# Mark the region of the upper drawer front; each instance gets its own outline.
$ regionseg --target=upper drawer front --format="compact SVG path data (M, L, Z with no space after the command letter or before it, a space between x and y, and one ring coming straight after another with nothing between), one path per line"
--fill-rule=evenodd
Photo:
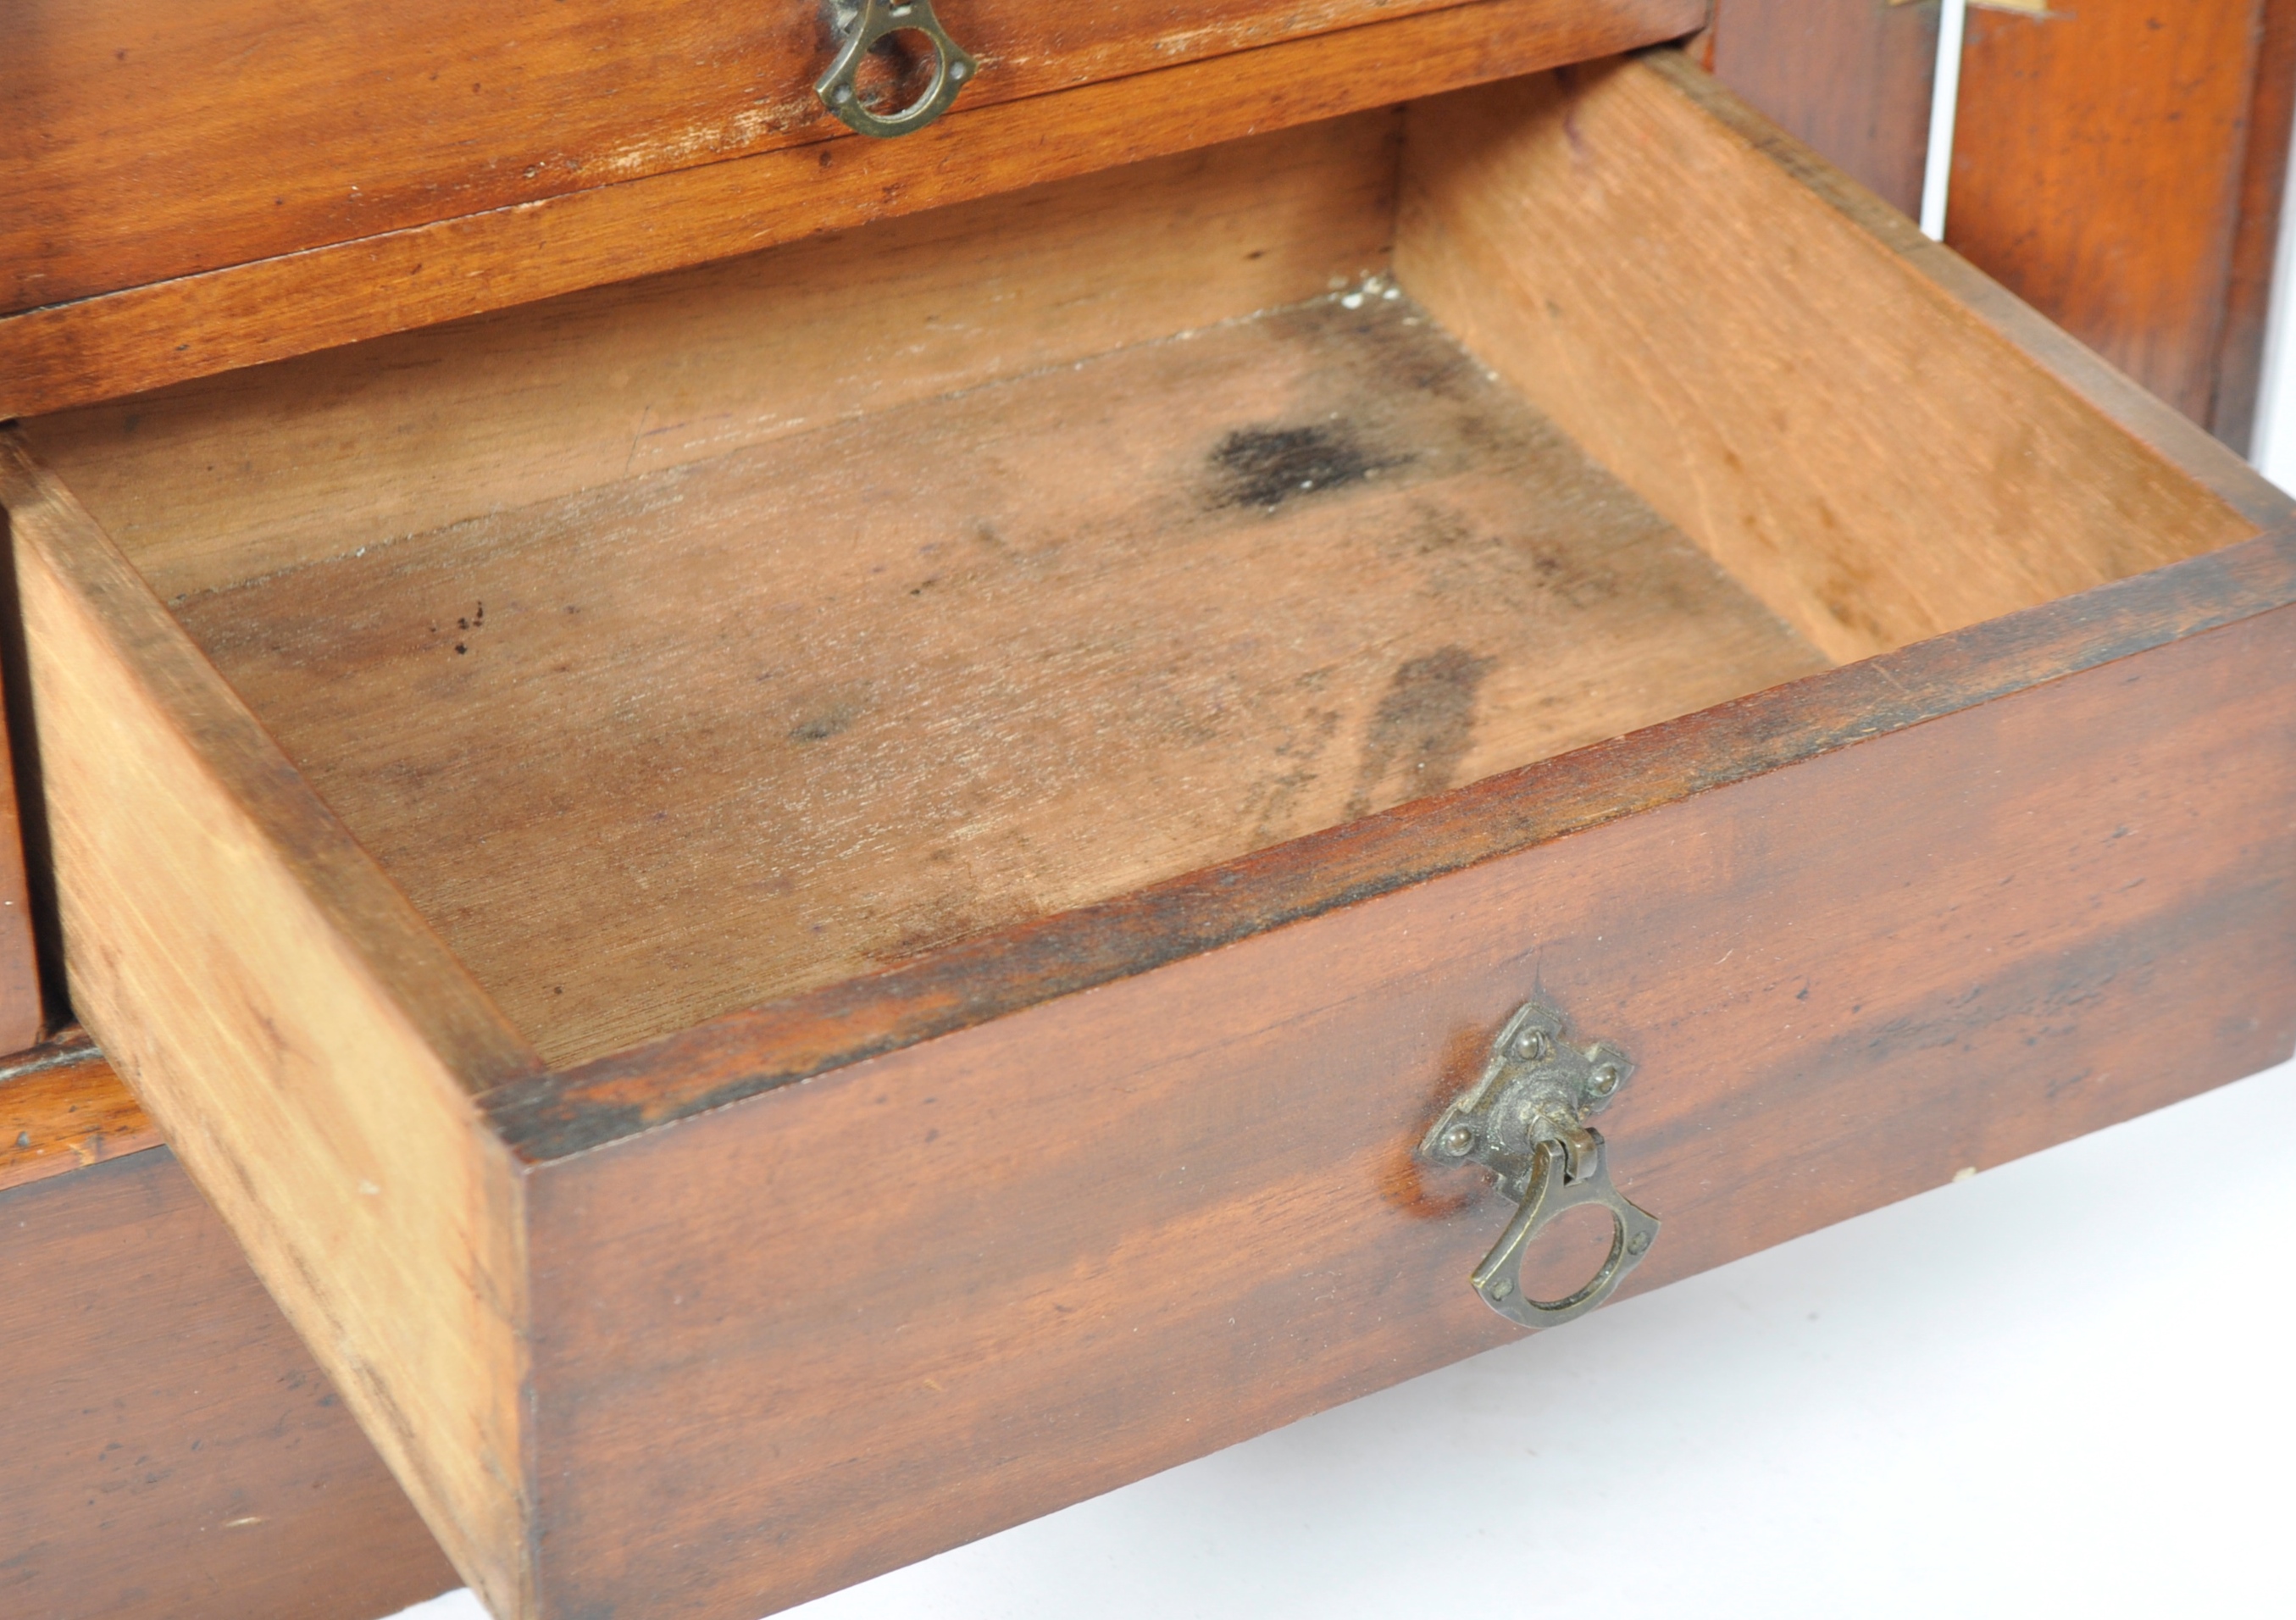
M931 133L882 142L849 133L813 91L841 41L827 0L725 5L693 0L574 0L509 5L443 0L374 6L347 0L26 0L0 10L0 417L28 415L761 248L779 241L1677 37L1703 21L1704 0L1093 0L1056 7L1004 0L940 0L938 20L980 67ZM884 88L872 73L864 95L905 103L915 86Z
M0 148L0 312L28 308L838 134L811 89L838 48L829 6L808 0L728 5L689 0L564 0L548 4L430 0L377 6L357 0L27 0L0 12L0 103L19 138ZM964 104L988 104L1385 18L1446 9L1454 0L1099 0L1053 7L1006 0L941 0L941 21L982 63ZM1572 8L1530 0L1524 12Z

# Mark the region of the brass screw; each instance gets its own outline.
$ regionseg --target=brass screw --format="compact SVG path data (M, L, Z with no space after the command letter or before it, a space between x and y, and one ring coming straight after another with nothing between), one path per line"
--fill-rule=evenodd
M1607 1098L1614 1092L1620 1081L1620 1073L1615 1065L1605 1064L1594 1070L1589 1085L1590 1095L1597 1098Z
M1630 1254L1638 1255L1644 1253L1649 1246L1650 1238L1648 1233L1637 1231L1629 1238L1627 1247Z
M1443 1136L1441 1142L1444 1150L1451 1155L1464 1156L1475 1146L1475 1135L1472 1127L1463 1122L1453 1126Z

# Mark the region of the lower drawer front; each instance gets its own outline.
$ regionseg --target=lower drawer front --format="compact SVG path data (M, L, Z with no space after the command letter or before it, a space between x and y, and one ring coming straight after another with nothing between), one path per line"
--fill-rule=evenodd
M0 1078L0 1611L45 1620L375 1620L453 1588L454 1572L224 1228L100 1057L86 1050Z
M1628 1287L1645 1287L2276 1061L2290 1050L2296 564L2287 504L2234 461L1664 53L1332 122L717 267L31 423L0 445L75 1003L229 1224L463 1574L504 1615L753 1617L1496 1343L1517 1331L1467 1286L1513 1208L1483 1175L1415 1155L1513 1010L1535 994L1639 1066L1601 1120L1611 1175L1663 1225Z
M729 1589L805 1597L1027 1518L1504 1341L1516 1332L1469 1291L1466 1275L1513 1213L1480 1172L1431 1169L1412 1150L1445 1103L1475 1078L1497 1025L1533 990L1641 1065L1601 1122L1621 1190L1667 1223L1628 1291L1680 1277L2274 1064L2296 1045L2296 611L2284 609L817 1080L543 1169L533 1186L542 1487L537 1514L568 1588L651 1613L733 1613ZM1714 744L1685 736L1669 764L1688 769ZM730 1550L703 1570L692 1547Z

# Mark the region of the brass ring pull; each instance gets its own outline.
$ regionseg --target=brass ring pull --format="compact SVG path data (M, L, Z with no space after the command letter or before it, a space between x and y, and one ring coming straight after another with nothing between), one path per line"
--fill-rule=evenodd
M826 109L850 127L865 136L888 138L911 133L938 119L980 70L978 61L952 40L936 18L930 0L857 0L857 8L837 7L844 35L840 51L814 88ZM889 36L904 32L920 33L930 42L935 56L932 81L925 93L907 107L889 114L876 113L863 103L857 78L868 53Z
M1606 1144L1585 1120L1606 1106L1634 1070L1625 1054L1608 1041L1577 1049L1564 1043L1565 1022L1555 1009L1534 999L1517 1010L1496 1037L1482 1077L1448 1106L1421 1144L1421 1155L1442 1165L1479 1163L1496 1174L1502 1192L1521 1206L1502 1237L1471 1275L1471 1286L1496 1312L1532 1329L1561 1325L1598 1307L1650 1250L1660 1230L1659 1221L1617 1192L1609 1177ZM1589 1282L1559 1300L1534 1300L1522 1288L1521 1270L1529 1247L1544 1229L1568 1210L1592 1204L1611 1216L1612 1239L1605 1260Z

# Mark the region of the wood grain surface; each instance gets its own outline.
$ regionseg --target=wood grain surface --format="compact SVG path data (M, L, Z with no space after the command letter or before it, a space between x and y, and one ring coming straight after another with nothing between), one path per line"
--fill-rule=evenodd
M472 0L417 0L380 8L342 0L191 0L176 4L22 0L0 21L0 99L36 137L13 145L0 166L0 312L45 305L846 134L811 88L838 50L832 17L817 5L698 6L681 0L570 0L545 9L505 8ZM961 104L985 106L1390 17L1444 9L1456 0L1150 0L1048 9L996 0L944 0L941 21L982 64ZM1635 9L1591 0L1532 0L1549 29Z
M1387 268L1401 117L1382 109L906 217L742 258L234 373L25 424L22 432L165 598L175 599L476 517L689 464L904 403L932 399L1308 299Z
M531 1055L315 797L82 508L8 436L0 436L0 503L8 509L73 1001L222 1216L472 1583L505 1610L520 1600L520 1458L523 1262L516 1180L471 1105L470 1090L534 1067Z
M541 1587L558 1611L734 1618L779 1607L1080 1499L1505 1340L1512 1332L1464 1283L1508 1213L1480 1179L1422 1171L1410 1149L1446 1099L1472 1078L1492 1029L1534 989L1641 1065L1604 1122L1614 1176L1667 1227L1634 1287L1650 1287L2282 1060L2296 1040L2296 613L2284 608L1702 794L1702 717L1630 739L1676 770L1673 802L1388 894L548 1164L532 1184ZM1833 711L1830 676L1751 699L1723 726L1870 726L1870 712ZM1535 767L1505 787L1533 815L1562 772ZM1988 627L1965 637L2016 663L2032 650ZM2284 593L2296 547L2268 541ZM1961 637L1882 661L1919 666Z
M103 1163L42 1162L36 1183L0 1183L0 1612L24 1620L373 1620L454 1587L457 1578L337 1394L173 1157L140 1132L106 1133ZM135 1106L99 1059L83 1059L69 1068L0 1078L0 1122L49 1114L55 1099L21 1096L70 1073L81 1113L124 1124Z
M1767 116L1901 212L1918 216L1922 199L1939 34L1939 0L1715 0L1711 19L1693 50L1702 66Z
M2081 590L2254 533L2254 524L2143 448L1945 289L1908 267L1902 217L1883 215L1880 231L1842 231L1837 210L1784 165L1751 160L1756 141L1709 114L1691 80L1654 67L1595 66L1446 97L1413 111L1398 235L1397 275L1477 353L1830 657L1850 660Z
M551 1064L570 1064L1018 921L1093 903L1401 802L1816 671L1826 662L1398 298L1326 299L864 417L193 597L175 610L194 640L395 883Z
M160 1133L114 1071L80 1031L74 1029L53 1043L20 1053L0 1064L0 1189L26 1184L159 1145Z
M2210 413L2240 206L2266 0L2191 0L2166 8L2150 0L2087 0L2034 14L1980 9L1971 15L1963 65L1946 240L2147 387L2199 421Z
M189 184L118 208L116 188L68 182L53 150L23 159L49 201L20 212L44 241L69 243L82 210L139 228L154 213L171 220L157 241L215 240L218 218L269 218L278 163L310 160L308 207L342 216L266 246L252 242L223 268L119 269L105 252L31 295L43 301L0 320L0 417L30 415L764 247L775 243L1646 44L1689 31L1703 16L1702 0L1500 0L1424 12L1409 0L1330 0L1302 7L1216 7L1199 1L1139 12L1152 21L1194 9L1211 32L1121 77L1013 102L971 98L929 129L887 143L850 135L778 146L723 160L705 137L663 165L641 157L636 177L594 183L613 163L591 160L578 185L542 155L504 161L499 144L454 153L522 201L442 207L418 176L379 187L396 201L369 220L347 206L337 157L283 136L259 95L264 162L246 169L261 195L234 214ZM1419 13L1302 37L1215 60L1188 62L1228 29L1287 18L1276 31L1405 8ZM563 123L544 108L518 111L535 142L554 145L590 118L626 129L627 103L603 99ZM379 22L310 36L316 50L357 52L368 28L419 34L405 7L370 11ZM10 16L71 32L85 15L109 38L117 13L45 4ZM151 114L140 106L102 160L137 163ZM170 14L211 23L219 6L284 11L271 0L211 0ZM594 55L570 61L566 93L582 95L581 72L628 73ZM344 102L291 107L287 120L345 119ZM89 116L111 120L136 103L103 89ZM595 31L603 6L558 7L556 16ZM674 13L705 29L724 27L717 12L683 4ZM207 102L200 117L250 117L243 102ZM670 117L709 122L709 111L673 95ZM170 219L176 196L199 211L195 232ZM1019 26L1070 29L1074 10ZM997 4L999 16L1037 21L1041 9ZM314 25L350 7L298 8ZM91 82L81 71L57 94L81 97ZM141 59L135 41L101 47L127 52L117 70ZM1128 19L1137 8L1103 5L1093 15ZM430 0L449 12L474 12L468 0ZM643 21L672 14L659 3L633 14ZM418 88L406 104L419 109L432 93ZM55 303L67 280L85 292ZM676 156L677 141L646 150ZM236 145L219 160L243 163Z

